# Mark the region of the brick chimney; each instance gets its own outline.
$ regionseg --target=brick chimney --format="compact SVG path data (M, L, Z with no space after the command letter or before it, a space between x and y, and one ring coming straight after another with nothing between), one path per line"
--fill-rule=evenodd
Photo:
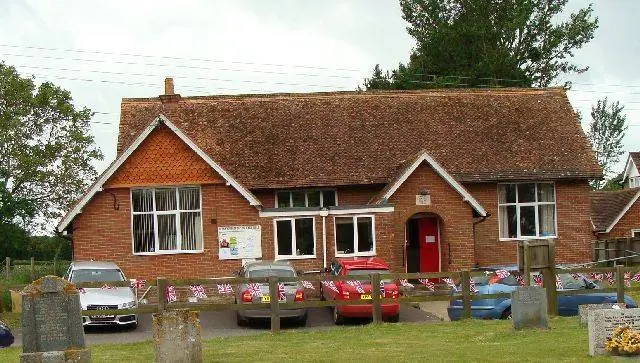
M178 102L181 98L181 96L180 95L175 93L174 88L173 78L171 77L166 77L164 83L164 89L165 87L164 94L163 94L159 96L160 99L163 104L168 103L174 103Z

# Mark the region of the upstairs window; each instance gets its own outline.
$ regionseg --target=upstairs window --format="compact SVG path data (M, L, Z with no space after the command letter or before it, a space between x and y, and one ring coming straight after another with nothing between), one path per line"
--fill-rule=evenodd
M366 255L370 256L375 254L375 239L374 220L373 216L352 216L348 217L335 217L335 230L336 256L345 255L351 255L355 256L362 255Z
M132 217L133 249L134 253L155 253L188 252L202 251L203 247L202 228L202 217L200 195L200 187L181 187L179 188L160 188L132 189L131 193L132 207Z
M556 236L556 218L555 187L553 183L515 183L511 184L498 184L499 229L500 238L504 239L529 238L544 238Z
M276 208L303 207L329 207L337 205L337 192L334 190L325 190L305 190L283 191L276 192Z

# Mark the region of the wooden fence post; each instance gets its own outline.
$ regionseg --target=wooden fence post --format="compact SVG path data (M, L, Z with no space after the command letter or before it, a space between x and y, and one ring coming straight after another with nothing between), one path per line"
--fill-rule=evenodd
M523 244L523 272L524 276L525 286L531 286L531 254L530 245L528 241L524 241Z
M371 273L371 284L372 304L373 322L377 324L382 322L382 316L380 300L381 296L380 295L380 278L379 273Z
M158 290L157 295L158 303L158 312L161 313L166 309L166 290L168 283L166 278L162 277L158 277L157 280L157 286Z
M557 315L557 298L556 281L555 268L546 267L541 270L543 277L543 284L546 291L548 308L548 313L551 315Z
M280 322L279 301L279 297L278 286L276 277L272 276L268 279L269 285L270 305L271 317L271 332L276 333L280 331Z
M30 260L30 278L32 282L35 280L35 261L34 257L31 257Z
M470 274L468 270L466 270L461 272L461 285L463 297L463 319L467 319L471 318L471 303L470 280Z
M58 257L54 256L53 265L53 274L57 276L59 276L58 271L57 258Z
M624 282L624 275L623 266L621 265L617 265L616 268L616 282L617 302L620 303L624 303L624 287L625 289Z
M11 259L10 257L6 257L5 260L6 278L8 280L10 280L11 276L10 268L11 264Z

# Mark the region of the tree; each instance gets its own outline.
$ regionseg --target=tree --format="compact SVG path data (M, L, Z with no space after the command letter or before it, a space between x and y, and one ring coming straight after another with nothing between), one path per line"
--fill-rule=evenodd
M599 163L603 170L605 177L612 175L614 164L618 162L620 157L624 153L622 142L627 129L626 122L626 116L623 112L624 107L617 102L609 103L608 98L602 100L598 100L595 106L591 107L591 116L592 120L589 126L589 130L587 136L591 142L594 152ZM604 185L604 181L600 180L596 180L591 182L593 189L600 189Z
M48 82L36 86L32 78L21 77L15 68L0 62L0 225L17 225L31 231L35 229L51 229L44 227L54 219L58 218L98 174L91 162L102 159L102 154L95 144L93 137L89 133L89 122L93 114L87 107L77 109L72 102L72 98L69 92Z
M593 9L591 5L569 15L568 19L561 22L556 21L569 0L400 0L403 17L409 24L407 31L417 42L407 64L402 64L391 73L390 82L393 89L431 88L457 86L547 86L561 74L586 71L588 67L576 65L570 62L573 52L591 41L598 26L598 19L593 17ZM373 77L365 80L365 88L374 90L380 83L370 81L376 77L375 71Z

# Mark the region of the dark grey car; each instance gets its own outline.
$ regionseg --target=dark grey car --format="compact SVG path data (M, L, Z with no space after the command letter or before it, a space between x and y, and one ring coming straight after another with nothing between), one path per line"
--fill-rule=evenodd
M238 277L268 277L272 276L283 277L296 277L297 273L291 264L286 261L259 261L245 264L238 273ZM270 303L269 287L267 283L257 283L252 286L249 284L245 283L239 285L235 290L235 302L244 304L251 303ZM305 296L303 286L298 282L283 282L284 292L285 299L279 299L281 303L290 303L296 301L304 301ZM270 309L265 308L261 309L237 310L237 321L238 325L247 325L251 320L262 319L270 319ZM307 318L307 308L299 309L281 309L280 314L281 318L294 319L301 325L305 325Z

